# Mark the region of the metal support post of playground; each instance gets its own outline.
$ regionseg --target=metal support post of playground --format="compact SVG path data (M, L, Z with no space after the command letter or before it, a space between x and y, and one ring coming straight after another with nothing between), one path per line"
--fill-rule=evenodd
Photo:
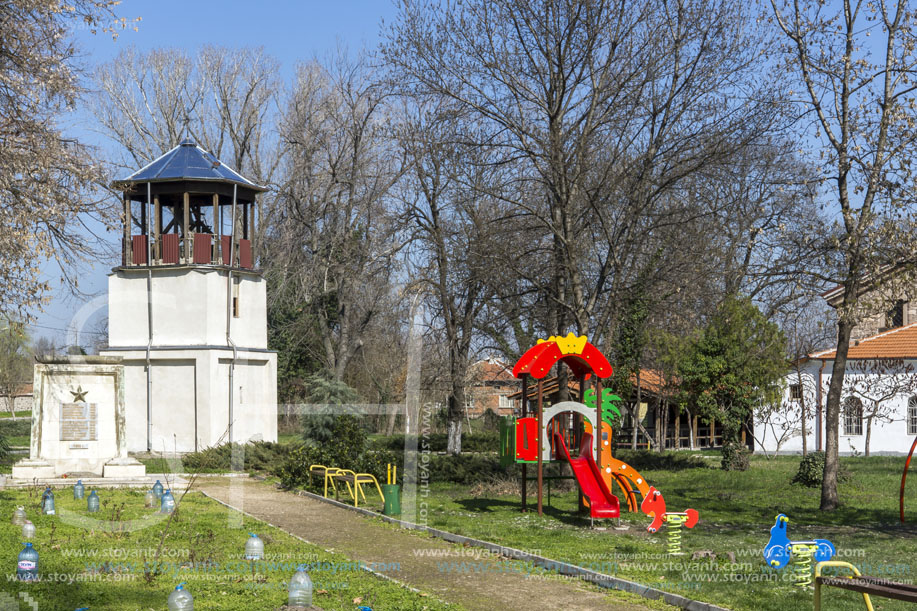
M581 443L583 431L583 417L578 413L574 413L574 446L579 447ZM585 403L586 383L585 373L579 377L579 403ZM581 512L588 509L585 497L580 489L578 496L579 497L578 510Z
M602 383L599 377L595 375L596 405L596 425L594 429L596 443L595 462L599 472L602 473L602 450L604 445L602 421Z
M522 374L522 405L521 414L523 418L527 417L528 395L528 374ZM521 467L522 471L522 488L521 492L522 502L522 512L527 512L527 466L524 462Z
M539 516L543 515L543 508L542 504L543 500L543 436L540 431L543 431L543 379L539 379L537 387L537 429L538 433L537 458L537 511Z

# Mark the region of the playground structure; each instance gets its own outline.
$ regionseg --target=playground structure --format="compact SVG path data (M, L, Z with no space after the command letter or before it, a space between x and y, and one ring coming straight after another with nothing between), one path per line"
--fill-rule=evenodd
M682 555L681 538L681 527L692 529L697 523L699 518L699 513L693 509L688 509L684 512L668 512L662 494L654 487L650 487L649 492L644 498L640 510L648 515L654 516L654 520L646 529L653 534L664 524L668 525L668 533L667 550L670 555Z
M654 519L648 528L648 532L656 532L664 522L675 532L670 537L670 547L676 540L680 544L681 525L691 528L697 523L698 513L692 509L682 513L667 513L661 492L650 486L637 470L612 456L613 421L621 416L617 403L622 399L601 384L612 375L612 367L602 353L584 337L571 333L564 337L553 337L539 342L523 354L511 372L522 383L522 400L521 417L517 419L504 418L501 424L500 461L505 467L514 462L521 464L521 494L522 510L527 511L528 464L536 465L537 513L543 514L544 463L567 460L589 508L591 518L617 518L620 514L620 501L612 492L613 485L621 489L628 511L635 512L641 510ZM544 378L554 367L562 364L568 367L574 379L578 381L579 401L562 401L548 407L544 405ZM537 381L534 410L530 410L530 378ZM571 457L569 447L579 448L579 456Z
M812 583L812 564L813 560L819 563L829 561L835 555L836 551L832 543L824 539L818 539L802 541L791 541L787 534L787 525L790 519L783 513L776 515L774 526L770 529L770 538L764 549L763 555L768 566L778 570L783 569L792 559L795 585L801 587L806 587Z
M915 437L906 460L902 475L899 498L899 504L900 520L903 524L905 521L904 506L905 488L906 480L909 466L913 455L917 446L917 437Z

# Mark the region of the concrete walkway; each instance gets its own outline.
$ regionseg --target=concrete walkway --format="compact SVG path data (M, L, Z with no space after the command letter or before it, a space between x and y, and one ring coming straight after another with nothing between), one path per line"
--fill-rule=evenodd
M472 557L473 550L380 523L351 511L279 490L267 483L246 479L230 482L223 478L200 477L194 487L216 499L324 548L339 552L353 560L399 567L387 573L390 577L447 602L456 603L471 611L499 609L563 609L567 611L617 610L644 611L651 607L631 602L633 598L617 592L604 590L574 579L553 575L532 577L514 570L508 561L486 555ZM652 608L663 608L656 602Z

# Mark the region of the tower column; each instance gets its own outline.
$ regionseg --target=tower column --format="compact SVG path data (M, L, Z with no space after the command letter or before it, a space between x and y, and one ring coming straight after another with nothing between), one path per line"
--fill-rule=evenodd
M183 196L183 252L186 264L191 261L191 243L190 220L190 194L184 191Z
M126 266L132 264L131 230L132 228L131 201L129 195L125 192L123 201L124 209L123 216L124 220L123 225L124 230L123 245L123 261Z
M154 259L158 261L161 260L161 249L162 215L161 204L158 195L154 195L154 230L153 241Z
M212 261L215 263L219 263L220 259L220 253L221 243L219 223L219 195L215 192L212 197L213 217L213 225L214 243Z

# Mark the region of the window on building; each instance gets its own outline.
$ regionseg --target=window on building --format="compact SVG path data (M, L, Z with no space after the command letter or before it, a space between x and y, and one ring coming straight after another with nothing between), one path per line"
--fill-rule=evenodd
M789 388L790 392L790 399L793 401L800 401L802 398L802 386L799 384L791 384Z
M844 401L843 411L844 419L844 435L855 436L863 434L863 410L862 401L855 397L847 397Z
M908 401L907 424L908 435L917 435L917 396L912 396Z
M498 409L511 409L513 406L513 402L505 395L500 394L498 398Z
M885 317L885 326L883 330L891 329L903 326L905 323L905 309L906 303L902 300L898 300L893 307L886 312Z
M240 307L239 303L240 285L240 280L238 277L233 279L232 296L232 307L233 317L237 318L240 317Z

